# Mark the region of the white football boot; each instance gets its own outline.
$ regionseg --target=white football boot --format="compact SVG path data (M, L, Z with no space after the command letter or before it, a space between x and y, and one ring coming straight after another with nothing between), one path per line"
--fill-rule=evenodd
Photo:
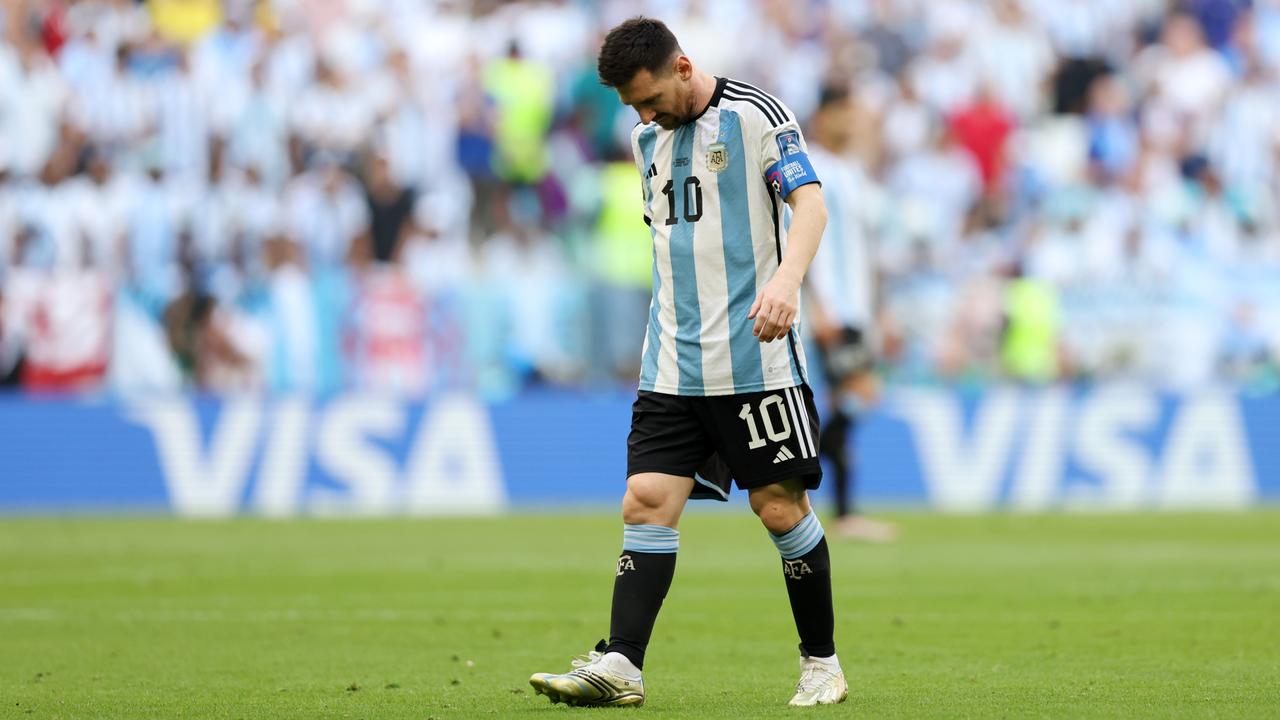
M605 645L602 640L593 651L572 660L573 670L564 674L537 673L530 677L530 683L537 693L548 696L552 703L562 702L574 706L638 706L644 703L644 689L640 671L625 656L615 652L603 653Z
M790 706L808 706L841 703L848 697L848 685L836 657L822 659L805 657L800 658L801 674L795 694L789 702Z

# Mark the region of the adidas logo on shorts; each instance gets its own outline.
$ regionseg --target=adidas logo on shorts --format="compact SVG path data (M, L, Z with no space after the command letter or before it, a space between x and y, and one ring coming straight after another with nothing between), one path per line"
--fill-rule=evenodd
M794 455L786 446L782 446L775 458L772 464L777 464L789 460L794 459Z

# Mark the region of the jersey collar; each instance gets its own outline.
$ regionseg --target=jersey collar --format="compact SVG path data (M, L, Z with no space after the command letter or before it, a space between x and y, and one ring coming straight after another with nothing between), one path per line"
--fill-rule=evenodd
M702 109L698 114L689 120L687 124L693 123L700 119L707 111L711 107L717 106L721 98L724 89L727 82L727 78L716 77L716 82L713 94L707 106Z

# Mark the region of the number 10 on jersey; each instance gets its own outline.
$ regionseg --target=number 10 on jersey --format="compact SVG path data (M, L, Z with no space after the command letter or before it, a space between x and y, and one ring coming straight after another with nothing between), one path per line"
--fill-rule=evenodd
M684 205L683 219L687 222L693 223L700 219L703 213L703 200L700 180L695 176L690 175L682 184L682 190L684 194ZM676 211L676 199L674 187L674 181L669 179L663 187L662 192L667 200L669 213L665 222L666 226L676 225L679 221Z

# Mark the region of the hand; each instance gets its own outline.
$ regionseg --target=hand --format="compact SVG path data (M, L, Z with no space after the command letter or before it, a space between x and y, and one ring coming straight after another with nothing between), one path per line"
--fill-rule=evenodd
M837 346L842 336L841 327L828 321L826 316L816 311L816 304L811 303L808 307L813 311L808 313L807 321L814 338L818 345L825 349L831 349Z
M754 320L753 333L760 342L769 342L785 337L797 315L799 283L781 274L776 275L761 288L748 315L748 319Z

